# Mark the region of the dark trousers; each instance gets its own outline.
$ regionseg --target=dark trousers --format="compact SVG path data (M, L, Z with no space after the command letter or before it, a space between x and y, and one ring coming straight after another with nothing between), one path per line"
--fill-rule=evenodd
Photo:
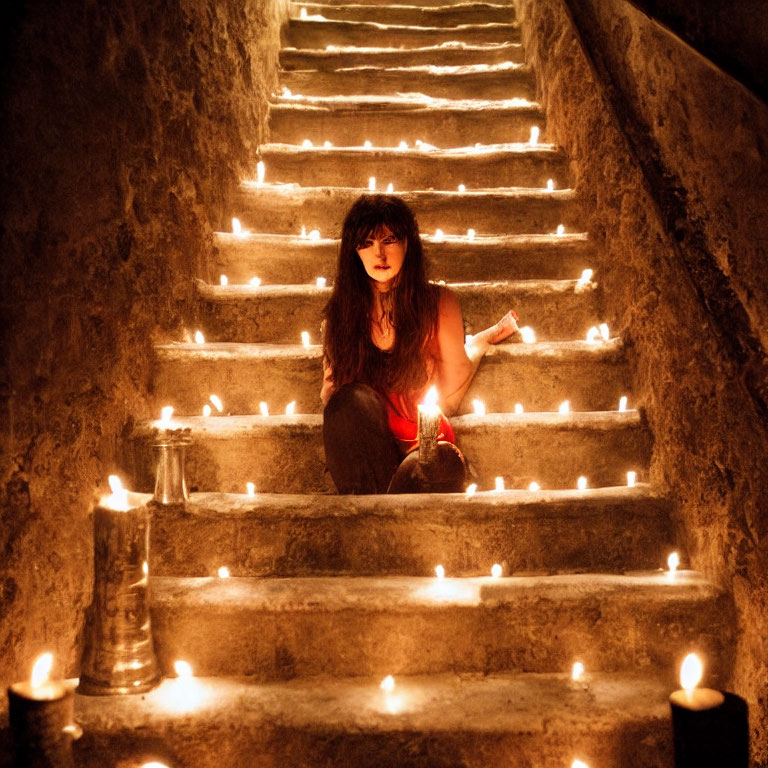
M387 410L380 396L368 384L350 383L341 387L333 393L324 409L323 435L327 467L339 494L366 494L385 493L394 474L402 459L402 453L388 426Z

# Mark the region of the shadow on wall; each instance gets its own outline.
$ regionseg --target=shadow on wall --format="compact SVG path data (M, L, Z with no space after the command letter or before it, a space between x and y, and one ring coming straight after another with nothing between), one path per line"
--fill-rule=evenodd
M764 216L768 176L768 107L747 90L625 0L516 0L527 55L539 78L539 96L547 113L549 134L567 150L587 229L598 248L598 278L607 319L622 330L633 371L636 394L644 403L655 440L652 481L677 503L675 521L695 566L732 590L739 615L739 636L731 685L751 704L754 758L759 765L768 762L768 702L760 686L768 674L768 472L764 458L768 452L768 283L765 279L768 218ZM704 14L706 3L692 3Z
M157 4L127 0L73 4L32 1L4 10L2 80L2 227L0 235L3 334L0 397L3 451L0 467L0 684L28 676L33 658L44 649L57 654L57 674L76 673L78 634L90 590L92 539L89 514L94 495L109 473L120 470L115 458L118 445L135 420L146 416L154 339L176 333L193 318L193 277L206 277L212 258L211 224L221 219L228 196L251 166L266 125L267 98L274 82L284 1L195 0Z

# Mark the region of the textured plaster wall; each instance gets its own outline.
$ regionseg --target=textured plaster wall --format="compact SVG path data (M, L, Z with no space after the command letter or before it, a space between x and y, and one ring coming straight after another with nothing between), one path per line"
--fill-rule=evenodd
M528 57L538 70L539 96L547 111L549 137L568 151L586 225L598 248L597 263L605 315L627 343L637 393L656 439L651 480L677 502L676 522L687 545L690 563L732 590L740 619L733 680L721 681L749 699L755 764L768 765L768 444L766 353L768 346L768 281L766 275L768 156L768 109L745 90L623 0L517 0Z
M212 251L211 227L225 216L227 199L238 179L249 172L266 124L266 99L274 81L283 0L171 0L161 4L132 0L60 2L35 1L5 9L2 84L2 212L0 280L3 334L0 355L0 404L2 447L0 470L0 686L28 675L32 659L44 649L56 652L58 673L76 674L83 610L89 599L92 566L91 503L109 473L119 471L118 444L135 419L145 417L153 339L177 338L192 316L192 277L207 277Z

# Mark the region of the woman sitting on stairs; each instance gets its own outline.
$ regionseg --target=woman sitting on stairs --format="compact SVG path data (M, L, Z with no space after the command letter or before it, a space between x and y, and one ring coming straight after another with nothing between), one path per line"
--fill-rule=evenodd
M445 417L441 420L438 462L428 478L420 471L417 456L417 406L431 385L437 386L442 413L451 415L457 410L487 349L518 331L515 312L509 311L499 322L473 337L471 356L467 356L461 310L456 296L446 287L429 283L417 224L410 208L399 198L388 195L362 195L353 205L344 220L337 271L332 295L324 311L324 377L321 395L324 407L323 433L327 465L339 494L399 493L425 491L461 492L465 486L465 461L455 444L454 432Z

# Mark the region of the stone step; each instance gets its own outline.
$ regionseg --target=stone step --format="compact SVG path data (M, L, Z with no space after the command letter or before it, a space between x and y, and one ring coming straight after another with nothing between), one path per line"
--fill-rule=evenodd
M292 3L290 7L291 18L298 19L304 12L308 17L321 16L326 19L336 21L368 22L385 25L401 25L421 27L452 27L469 24L482 25L490 23L513 24L516 17L514 6L505 4L481 3L441 4L433 1L430 6L407 2L400 4L374 6L356 3L335 4L321 3Z
M395 693L386 696L379 688L379 678L328 679L322 678L258 684L244 679L221 678L165 679L157 689L141 696L76 697L76 719L85 732L75 746L78 767L97 768L114 765L135 766L152 759L177 768L242 768L255 765L313 768L320 766L354 766L360 768L482 768L490 766L545 766L567 768L577 757L595 768L671 768L673 762L672 732L669 723L669 693L678 686L672 677L596 672L587 691L571 689L567 674L447 675L397 678Z
M487 190L402 192L399 196L410 205L418 220L422 234L434 236L439 228L447 235L465 235L470 228L481 234L551 234L554 238L558 226L562 224L569 233L579 231L576 199L573 190L545 190L521 188L499 188ZM339 237L344 218L355 200L369 190L352 187L303 187L292 184L259 184L255 182L243 182L233 200L233 208L243 227L255 232L299 235L305 226L307 232L317 229L322 236Z
M255 342L288 344L301 343L303 330L309 332L311 343L319 343L322 311L331 294L331 287L320 288L315 285L261 286L240 285L214 286L198 282L199 318L205 338L213 342ZM550 281L528 281L450 284L462 307L466 334L474 334L494 324L512 307L518 313L521 326L527 325L534 329L538 341L569 341L585 339L589 329L600 323L594 289L583 290L576 280ZM517 334L512 341L520 343L521 337Z
M470 64L496 64L509 61L522 64L525 60L523 46L519 43L470 44L457 42L405 49L390 47L359 47L346 45L325 47L318 49L283 48L280 53L280 66L287 71L298 69L333 70L347 67L368 66L416 66L421 65L452 66Z
M537 92L532 70L523 64L504 63L496 65L460 65L451 67L428 65L381 68L368 66L334 71L303 70L283 72L280 79L281 85L296 94L310 96L355 95L359 94L378 95L395 95L399 93L420 93L431 97L455 99L486 99L493 100L519 98L533 101Z
M576 488L578 476L587 476L590 488L625 485L627 470L637 471L639 481L645 480L651 449L651 437L638 411L592 412L469 415L451 418L458 444L472 462L480 489L492 492L496 476L504 476L507 488L526 488L535 480L545 489ZM248 481L261 493L333 493L332 481L325 471L321 415L248 416L185 417L175 420L180 427L190 427L193 442L187 451L187 481L190 491L243 492ZM136 491L153 491L155 462L152 445L156 437L157 422L143 422L123 446L121 461Z
M267 402L272 412L282 413L287 403L295 401L296 413L319 413L322 409L319 394L322 379L321 348L312 347L235 343L208 343L204 344L171 344L156 346L157 358L154 379L153 412L159 413L162 406L172 405L179 416L198 415L212 393L222 399L225 413L233 415L258 413L260 401ZM529 411L554 411L567 398L575 411L616 409L621 397L630 392L630 378L620 343L616 340L603 344L560 342L525 344L501 343L487 353L460 408L461 413L472 412L474 398L482 399L489 413L510 412L518 401Z
M581 659L586 669L607 672L659 669L671 672L692 646L717 669L729 631L728 598L695 571L678 572L672 581L664 571L628 575L590 574L496 578L441 579L420 577L298 577L286 579L152 577L151 608L154 644L162 671L173 675L173 661L184 658L200 676L252 676L261 681L325 675L336 677L468 673L527 672L552 673L570 669L574 660Z
M482 274L486 280L553 279L577 278L585 268L596 266L588 239L585 234L567 234L561 237L545 235L524 235L478 236L471 242L464 237L448 237L442 242L436 242L430 237L422 237L424 251L431 264L432 279L463 283ZM215 234L217 275L226 274L231 283L247 284L253 277L258 277L266 284L315 284L317 277L325 276L330 284L336 269L339 241L329 238L316 241L295 236L254 234L241 236L220 232Z
M329 575L392 575L434 576L436 564L442 564L450 578L487 575L492 563L501 563L507 575L638 570L664 566L669 553L677 548L669 517L670 504L644 486L597 489L586 495L578 491L520 491L515 494L364 496L338 496L215 494L193 494L188 506L153 506L151 530L151 570L154 576L215 576L221 566L227 566L232 576L284 577Z
M511 144L475 149L469 147L457 150L411 151L406 152L393 148L307 148L283 144L269 144L261 147L260 154L265 164L265 178L266 182L293 183L308 187L324 184L335 187L354 187L367 189L371 176L376 179L378 189L383 190L392 182L395 193L400 194L405 190L423 190L432 189L457 191L460 183L470 190L498 187L529 187L546 189L548 180L552 179L555 189L568 188L568 170L563 152L549 147L531 147L526 144Z
M519 25L512 23L465 24L450 27L383 24L372 22L342 21L307 19L292 19L283 27L282 36L284 45L297 48L324 48L329 45L352 46L384 45L403 48L436 45L453 41L477 44L521 42Z
M270 107L270 141L300 145L307 139L319 147L329 140L334 146L363 146L367 140L375 146L398 146L403 140L412 148L419 139L440 148L469 146L479 142L490 144L529 141L532 126L540 127L540 141L545 142L545 119L538 104L524 101L468 101L444 100L412 96L390 97L357 97L339 96L334 98L308 97L298 100L282 97L274 99Z

